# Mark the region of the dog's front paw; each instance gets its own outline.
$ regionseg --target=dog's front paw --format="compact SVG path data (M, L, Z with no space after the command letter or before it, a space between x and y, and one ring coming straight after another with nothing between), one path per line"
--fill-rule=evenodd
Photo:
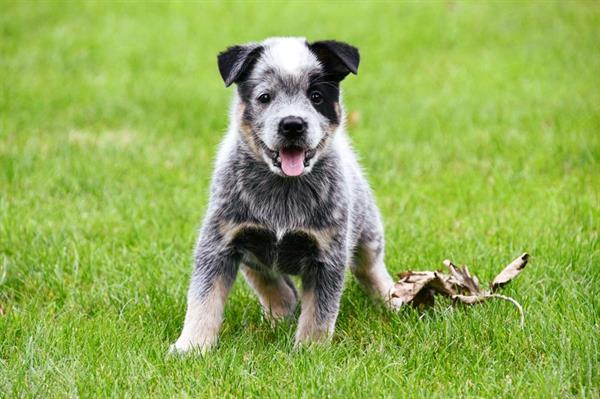
M388 292L384 299L384 302L387 308L393 311L399 311L405 305L404 301L400 298L393 296L395 288L392 287Z
M170 355L199 354L204 355L214 347L216 343L216 339L206 340L208 339L200 339L192 337L185 337L181 336L174 344L170 345L168 352L169 356Z
M332 335L332 331L322 330L315 330L311 331L298 331L295 338L294 348L298 349L303 346L322 345L327 344L331 341Z
M386 301L386 305L390 310L394 311L398 311L406 304L399 298L391 297Z

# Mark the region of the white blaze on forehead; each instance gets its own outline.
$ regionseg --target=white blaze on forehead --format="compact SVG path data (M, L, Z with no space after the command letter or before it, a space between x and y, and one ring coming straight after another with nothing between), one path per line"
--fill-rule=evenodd
M299 38L291 37L289 38L273 38L265 40L262 44L265 48L263 59L268 66L275 67L289 73L298 73L310 68L318 67L319 63L316 57L309 49L304 38Z

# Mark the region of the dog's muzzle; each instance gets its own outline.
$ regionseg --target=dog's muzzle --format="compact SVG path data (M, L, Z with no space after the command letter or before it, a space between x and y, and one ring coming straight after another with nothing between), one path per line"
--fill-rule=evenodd
M280 144L277 150L268 152L275 166L281 168L282 172L287 176L293 177L301 175L304 171L304 168L308 166L311 158L315 155L317 149L307 149L306 136L308 128L308 124L303 118L296 116L287 116L282 118L278 126L278 132Z

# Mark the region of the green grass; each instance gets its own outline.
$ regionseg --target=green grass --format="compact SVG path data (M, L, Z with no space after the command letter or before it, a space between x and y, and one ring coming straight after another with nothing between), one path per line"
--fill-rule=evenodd
M248 3L192 4L1 2L0 7L0 240L0 306L0 397L168 397L229 396L249 397L599 397L600 252L598 247L600 167L600 6L596 2L480 3L471 2L383 3ZM259 304L243 281L238 280L228 303L219 347L204 358L169 358L164 355L182 325L195 233L205 210L214 153L224 130L232 88L225 91L216 67L216 53L229 45L275 35L303 35L311 39L336 38L358 45L363 57L359 75L344 82L346 108L360 113L360 122L349 130L381 207L387 235L386 260L390 271L438 268L445 257L468 265L485 282L523 250L532 253L532 265L504 291L523 303L527 327L520 331L514 307L501 301L470 308L450 308L444 300L422 315L411 309L392 315L365 297L352 279L348 277L333 345L293 351L294 320L272 329L261 315Z

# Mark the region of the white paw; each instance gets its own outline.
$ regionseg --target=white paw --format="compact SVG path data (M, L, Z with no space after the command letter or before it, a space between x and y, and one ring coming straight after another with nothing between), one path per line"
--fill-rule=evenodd
M390 297L389 298L386 302L386 306L391 310L395 311L399 311L405 304L400 298Z
M384 301L387 308L394 311L399 311L405 304L402 300L401 298L395 297L393 295L395 288L393 287L388 290L388 294L385 297Z
M204 355L214 347L216 343L216 339L212 340L205 340L193 339L184 337L180 337L174 344L170 345L168 352L169 355L174 355L195 354Z

